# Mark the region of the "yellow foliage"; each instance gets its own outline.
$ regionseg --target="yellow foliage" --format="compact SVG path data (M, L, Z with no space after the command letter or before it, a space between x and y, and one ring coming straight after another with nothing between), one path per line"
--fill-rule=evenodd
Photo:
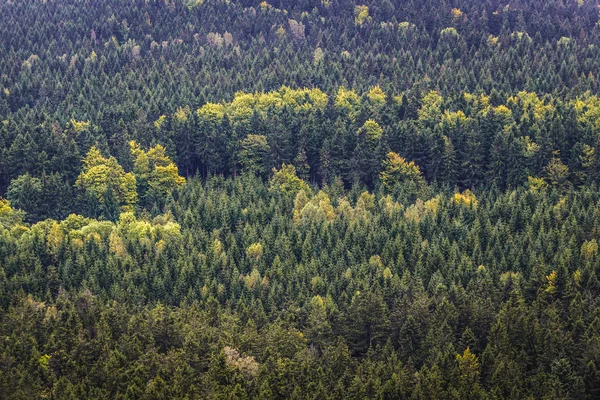
M396 214L402 210L402 205L397 202L393 201L392 197L389 195L385 195L387 196L380 198L379 205L386 215L390 217ZM339 202L338 208L340 208L341 203ZM345 202L349 205L347 201Z
M393 96L393 100L396 105L400 106L404 104L404 96L402 93L401 95Z
M399 23L398 27L401 32L403 32L414 29L416 26L413 24L407 21L404 21Z
M379 86L375 86L370 89L367 95L368 98L370 102L380 107L384 105L385 105L387 96Z
M478 95L480 96L473 95L469 93L464 93L464 98L467 103L470 104L473 110L473 114L486 115L491 108L490 102L490 98L483 94Z
M162 217L166 221L161 221L160 217L155 218L153 222L142 220L138 220L132 212L126 212L120 214L116 227L117 231L123 239L130 241L137 242L152 241L157 242L161 240L168 242L174 241L181 236L180 225L168 218Z
M205 0L191 0L187 1L187 7L191 9L203 5ZM150 21L148 16L147 21L147 23L150 24Z
M185 179L179 175L177 166L166 154L166 148L159 144L152 147L146 152L134 141L130 141L130 150L134 160L134 172L138 185L147 186L156 194L162 197L166 196L175 189L185 184Z
M320 295L315 295L311 300L311 306L314 308L320 309L324 309L325 307L325 303L323 299Z
M203 298L207 298L209 294L209 289L207 285L205 283L201 289L201 295Z
M309 201L307 194L304 190L300 190L296 195L294 206L293 216L294 222L299 222L302 215L302 211Z
M321 191L315 196L309 200L304 190L300 190L296 196L294 210L294 222L330 222L335 218L336 214L328 196L325 192Z
M88 243L92 242L97 246L101 248L102 248L103 243L102 238L99 234L95 232L92 232L85 236L85 242Z
M415 203L407 208L404 213L404 217L406 220L418 223L426 212L425 205L421 199L417 199Z
M479 371L479 364L477 356L470 351L468 346L464 351L462 355L458 354L456 357L456 361L458 373L459 373L458 378L461 383L463 387L470 387L474 385L478 381L480 372Z
M302 89L292 89L284 85L279 91L278 94L283 100L283 105L294 108L295 110L306 109L313 109L324 110L328 103L328 98L326 94L319 89L310 89L306 88Z
M596 132L600 132L600 98L596 96L591 96L588 91L583 98L579 98L571 103L574 107L577 113L577 118L578 122Z
M441 30L440 35L443 38L451 38L455 39L459 37L459 35L457 31L454 27L448 27Z
M246 253L247 257L255 262L258 262L262 256L263 252L263 248L262 244L257 242L252 244L247 248Z
M543 178L529 176L528 179L528 185L530 190L533 191L538 191L547 187L547 184Z
M530 137L526 136L521 139L525 142L524 143L525 156L529 158L534 156L539 150L540 148L538 144L532 141Z
M418 111L418 117L419 121L432 125L437 124L441 119L441 107L443 99L441 95L436 91L431 91L422 98L422 102L421 107Z
M500 105L500 106L494 108L494 112L499 115L503 117L505 120L507 122L512 119L512 112L509 108L504 105Z
M510 108L519 108L526 112L532 108L535 121L540 122L547 120L547 117L555 111L555 107L551 104L546 104L544 100L540 99L536 93L532 92L525 92L523 91L507 99L507 106Z
M348 281L352 279L352 270L349 268L347 268L343 275L342 275L344 279L348 280Z
M338 200L338 206L335 211L337 215L344 216L349 218L353 218L355 213L355 211L352 207L350 203L346 198L343 198Z
M401 156L394 152L389 152L386 159L383 163L384 169L380 174L380 178L384 186L387 190L391 190L395 185L410 182L420 185L424 182L420 169L413 161L408 162Z
M43 370L47 370L49 365L49 361L51 357L50 355L45 354L40 357L38 361L39 361L39 365L41 366Z
M370 140L375 141L379 139L383 133L383 129L380 126L375 120L369 119L364 124L361 129L366 135L367 139Z
M452 199L455 204L462 205L460 204L465 205L471 207L476 207L478 203L478 202L475 195L468 189L461 193L455 193Z
M369 262L369 266L373 269L378 269L383 268L383 263L380 256L378 255L374 255L370 257Z
M369 10L368 6L364 5L356 5L355 8L355 24L357 25L361 25L365 23L366 22L370 22L372 18L369 15Z
M511 35L512 38L518 40L516 41L520 41L531 42L532 40L530 36L529 36L527 32L523 32L519 31L517 32L513 32Z
M9 200L0 197L0 226L3 226L7 228L12 228L20 225L24 216L23 212L12 208Z
M286 31L284 27L282 26L280 26L276 32L277 36L281 39L281 38L285 37L286 33Z
M573 279L574 283L578 286L582 285L581 284L582 275L581 270L577 269L573 274Z
M222 243L219 239L215 239L213 242L212 250L217 254L221 254L222 252Z
M220 122L223 118L226 113L226 109L225 105L221 104L213 103L208 103L203 106L197 110L197 115L202 119L213 122Z
M323 61L325 54L321 47L317 47L314 52L313 57L313 61L315 65L317 65L321 63Z
M327 105L328 101L327 95L319 89L292 89L286 86L282 86L278 91L254 94L242 92L236 93L232 102L219 105L214 104L206 105L198 110L198 115L213 119L213 120L222 118L224 114L230 115L234 121L248 121L252 116L255 111L264 115L270 108L279 109L285 107L289 107L295 111L324 110Z
M470 120L470 118L466 117L465 113L460 110L456 112L449 112L447 109L442 116L442 125L450 127L455 130L459 126L463 126L467 124Z
M299 191L302 190L308 193L310 192L310 188L306 182L297 176L295 167L292 165L283 164L280 170L273 169L273 176L270 182L269 190L286 194L294 194Z
M439 208L440 201L440 197L436 195L436 197L430 199L426 201L424 205L424 209L434 215L436 215Z
M335 101L335 107L346 112L353 118L356 116L357 109L360 104L360 98L357 93L351 90L348 90L341 86L338 90Z
M487 40L488 46L497 46L499 42L499 38L490 34Z
M54 255L57 255L60 248L63 242L64 236L63 231L60 226L55 220L53 222L47 236L46 241L47 246L50 253Z
M188 119L189 114L190 116L190 110L189 106L185 106L187 107L179 107L176 111L174 115L175 120L180 123L185 123Z
M458 8L454 8L451 10L452 18L455 22L456 21L460 20L463 16L463 12L459 9Z
M545 287L545 292L551 294L555 293L557 289L556 287L557 273L554 269L550 274L546 276L547 284L546 289Z
M364 214L366 212L370 212L374 211L375 207L375 195L365 191L362 192L357 201L356 207L356 211L360 214Z
M598 244L596 240L592 238L592 240L584 242L581 247L581 258L585 261L590 261L596 257L598 256Z
M166 117L165 115L161 115L154 123L154 127L158 130L160 130L163 125L166 121Z
M244 282L246 287L251 290L252 289L256 287L257 285L261 280L261 276L259 272L255 267L250 274L243 277Z
M99 151L94 145L83 160L84 166L75 184L77 188L96 198L100 204L104 204L106 195L110 189L113 193L114 197L119 205L123 207L131 206L136 203L137 199L136 183L134 173L126 173L114 157L104 158Z
M560 46L566 46L570 44L573 40L570 38L563 36L557 41L557 45Z
M90 121L77 121L73 119L70 120L71 127L72 127L74 131L78 133L83 131L89 129L91 124Z
M112 231L109 237L109 251L118 257L123 258L127 255L127 251L122 237L115 231Z
M392 278L393 275L390 268L388 267L386 267L383 272L383 277L386 281Z

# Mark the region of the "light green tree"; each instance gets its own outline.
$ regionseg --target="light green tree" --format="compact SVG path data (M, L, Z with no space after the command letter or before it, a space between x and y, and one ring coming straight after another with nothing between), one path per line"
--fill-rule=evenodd
M16 210L11 207L10 201L7 200L0 197L0 226L3 226L7 228L10 228L16 225L21 224L25 213L20 210Z
M173 190L185 184L185 179L180 175L177 167L173 161L166 155L166 149L161 145L156 145L145 152L135 141L131 141L130 146L131 152L134 162L133 172L136 179L138 192L141 199L145 201L160 201L170 194Z
M74 185L87 196L97 200L101 207L109 207L108 201L113 197L115 202L124 211L131 210L137 201L136 179L133 173L126 173L123 168L114 157L104 157L94 145L83 160L83 168Z
M395 152L389 152L386 159L383 163L384 169L380 174L380 178L384 186L387 190L391 190L396 184L409 182L413 182L419 185L423 183L424 181L423 177L419 168L413 161L409 162Z
M375 141L379 139L383 133L383 130L379 124L375 121L371 119L368 119L363 125L361 129L365 133L366 137L368 140Z
M269 190L287 195L290 194L295 195L298 191L303 190L308 193L310 192L310 188L308 184L297 176L295 167L292 165L283 164L280 170L273 169L273 177L271 178Z

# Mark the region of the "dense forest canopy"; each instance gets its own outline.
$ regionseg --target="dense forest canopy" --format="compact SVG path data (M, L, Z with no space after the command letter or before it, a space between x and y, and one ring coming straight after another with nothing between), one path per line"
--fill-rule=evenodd
M600 0L439 1L349 0L254 1L216 0L156 1L0 0L0 399L376 398L381 399L596 399L600 397L600 109L598 70L600 63Z

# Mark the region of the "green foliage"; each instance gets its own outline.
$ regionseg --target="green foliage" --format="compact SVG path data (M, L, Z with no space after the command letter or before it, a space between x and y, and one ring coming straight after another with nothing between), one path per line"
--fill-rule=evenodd
M407 162L404 158L393 152L387 154L387 159L383 161L384 169L381 173L380 176L382 183L387 190L391 190L394 186L408 182L411 182L419 185L423 183L423 178L419 167L413 162Z
M17 208L26 212L28 216L34 220L40 215L41 201L43 197L43 186L41 180L26 173L11 181L7 193L7 197L13 207Z
M366 22L370 22L372 19L369 15L369 7L365 5L356 5L355 8L354 12L355 16L355 24L358 25L362 25Z
M244 170L245 171L251 174L262 174L266 171L267 157L269 149L266 136L260 135L253 135L251 134L241 141L240 162Z
M131 210L137 201L137 195L135 177L133 173L126 173L123 168L114 157L105 158L96 147L92 147L86 156L83 160L83 168L75 184L78 189L85 195L97 201L101 207L107 208L111 206L110 201L114 202L123 210Z
M0 309L0 398L12 399L374 398L381 399L600 399L598 282L600 105L598 8L596 1L450 2L373 1L363 4L332 0L259 2L233 0L101 1L72 0L55 7L47 1L3 2L0 8L3 38L0 42Z
M418 117L419 121L420 121L428 126L432 126L438 123L441 119L442 114L441 111L442 97L437 91L431 91L423 97L421 107L418 111Z
M163 146L159 145L152 147L147 151L142 150L135 141L130 141L131 154L133 158L133 171L136 180L138 195L146 204L163 201L175 189L185 184L185 179L179 175L178 168L175 164L166 154L166 150Z
M359 95L355 92L351 90L345 89L343 86L338 89L337 94L335 100L335 107L340 110L348 114L352 120L356 115L357 109L360 103L360 99Z
M440 35L443 39L444 38L455 40L459 38L459 34L458 33L454 27L448 27L441 30Z
M203 183L195 177L179 190L180 199L168 202L173 212L151 219L121 212L116 223L73 215L60 222L50 220L24 227L17 218L5 223L15 210L4 200L0 245L15 251L0 253L3 352L14 359L0 379L0 390L11 395L18 390L69 392L71 386L104 393L142 390L160 398L196 393L196 387L210 387L213 393L231 393L291 395L290 382L299 380L307 363L324 372L296 385L323 387L324 398L342 398L356 392L367 396L379 380L395 373L398 385L380 389L395 396L414 392L433 397L484 398L493 393L511 393L518 397L564 393L592 393L597 379L588 366L590 361L576 353L547 357L564 347L564 337L586 338L578 343L585 353L595 337L597 239L589 237L588 226L596 226L599 193L595 190L568 191L559 197L551 186L543 193L524 189L492 193L438 193L436 197L402 205L386 195L360 191L308 195L300 189L294 203L251 175L235 179L211 178ZM537 376L541 382L560 382L544 388L518 378L525 374L536 374L542 360L548 360L553 376ZM67 373L75 364L86 376L93 372L102 378L96 383ZM22 374L36 378L34 386L4 379ZM535 262L520 265L524 255Z
M20 224L25 215L23 211L13 209L11 206L10 201L6 199L0 198L0 224L5 228L11 228Z
M310 188L307 183L296 175L296 170L294 166L283 164L280 170L273 169L273 176L270 181L270 185L269 190L282 193L285 195L294 195L301 190L306 193L310 193Z
M555 157L548 164L545 169L546 177L550 185L562 189L566 189L570 184L568 180L569 178L569 169L560 159Z
M383 134L383 130L377 122L373 120L369 119L364 124L361 129L362 132L364 132L368 140L375 141L379 140Z

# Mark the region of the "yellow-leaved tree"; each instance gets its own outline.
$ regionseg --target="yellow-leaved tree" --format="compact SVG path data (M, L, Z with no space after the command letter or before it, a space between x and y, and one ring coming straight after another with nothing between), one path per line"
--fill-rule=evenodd
M17 210L13 209L9 201L0 197L0 227L10 228L16 225L21 224L24 216L24 212Z
M102 213L109 218L111 218L118 214L119 210L124 211L132 210L137 201L136 180L133 173L127 173L114 157L104 157L94 145L89 151L83 161L83 168L76 181L75 185L81 192L87 200L91 200L94 204L89 206L95 209L95 213Z
M310 193L310 188L308 184L297 176L295 167L292 165L283 164L280 170L273 168L273 177L271 178L269 190L275 192L285 195L291 194L295 196L298 191L303 190L307 193Z
M178 169L174 162L166 155L166 149L161 145L156 145L145 152L134 140L129 143L133 160L133 171L137 184L137 189L143 204L150 206L156 202L160 203L175 189L185 184L185 179L179 175Z
M395 152L389 152L386 159L383 163L384 169L380 174L380 178L386 190L391 191L396 184L413 183L417 185L420 185L424 183L424 179L418 166L412 161L409 162Z
M441 121L442 113L441 108L443 100L442 96L437 92L435 91L431 91L422 98L422 102L421 107L418 111L418 122L424 126L433 128L437 124Z

